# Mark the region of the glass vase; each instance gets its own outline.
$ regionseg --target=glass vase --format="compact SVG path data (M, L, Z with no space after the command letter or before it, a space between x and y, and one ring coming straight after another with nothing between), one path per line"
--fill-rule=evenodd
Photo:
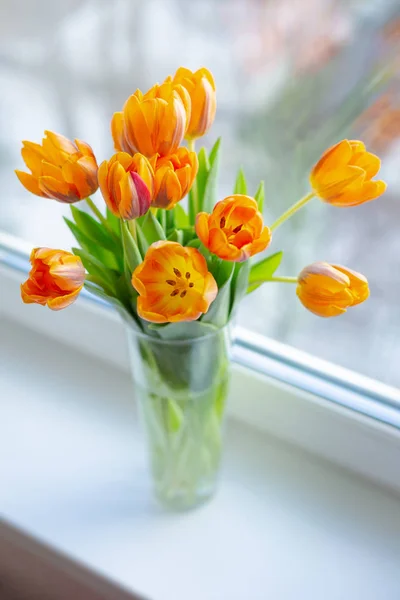
M140 414L146 436L154 491L157 498L162 504L174 509L186 509L196 506L212 496L216 488L221 460L223 424L230 374L230 353L231 343L230 326L201 337L181 340L160 339L141 333L129 326L128 336L133 377Z

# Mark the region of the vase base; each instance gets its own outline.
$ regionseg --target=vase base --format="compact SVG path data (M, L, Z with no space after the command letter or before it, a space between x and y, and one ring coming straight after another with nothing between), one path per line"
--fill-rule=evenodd
M159 490L155 489L154 491L155 497L159 504L170 511L179 512L189 511L195 509L211 500L215 494L216 490L214 486L204 486L204 488L197 488L194 493L188 493L188 490L173 490L168 493L165 489Z

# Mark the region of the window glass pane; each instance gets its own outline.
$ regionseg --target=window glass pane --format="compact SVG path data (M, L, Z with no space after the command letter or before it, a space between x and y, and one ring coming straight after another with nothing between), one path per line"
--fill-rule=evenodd
M400 12L397 0L146 0L116 0L107 3L100 0L36 0L3 0L0 9L0 122L1 228L36 245L69 247L73 241L60 216L69 212L68 206L29 195L18 182L12 169L21 168L20 141L24 139L40 141L45 128L90 142L100 162L113 152L109 126L111 116L137 87L145 89L182 65L194 68L207 65L215 75L218 91L218 118L204 143L209 146L220 134L223 138L223 156L220 183L221 198L231 192L237 166L243 165L253 194L261 178L266 182L265 220L270 223L307 190L308 170L326 147L345 137L363 139L383 160L382 176L390 186L382 199L351 209L332 208L316 200L276 232L270 251L285 250L281 274L296 275L302 267L319 259L344 264L367 275L372 293L368 302L337 319L320 319L307 312L296 299L294 285L267 284L244 301L238 320L247 327L389 383L400 384L400 312L398 306L400 286L398 259L400 254L399 209L400 89L399 84Z

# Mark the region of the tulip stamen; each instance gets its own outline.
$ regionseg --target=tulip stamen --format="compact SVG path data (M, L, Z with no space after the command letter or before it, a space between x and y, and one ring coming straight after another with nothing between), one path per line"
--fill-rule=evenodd
M185 290L181 292L180 297L183 298L186 296L187 292L187 290Z
M192 282L189 283L189 288L193 288L194 287L194 283Z
M180 278L181 276L182 278L182 275L180 271L176 268L173 268L173 270L176 276Z
M243 226L243 224L240 224L240 225L233 229L232 233L236 234L236 233L240 232Z
M174 286L176 285L176 281L172 280L166 280L166 283L169 285Z
M190 272L186 272L185 277L187 278L185 279L190 279Z
M180 290L176 289L169 295L172 297L176 296L179 292L179 291Z
M226 222L226 218L224 217L222 217L220 221L220 227L222 230L225 226Z

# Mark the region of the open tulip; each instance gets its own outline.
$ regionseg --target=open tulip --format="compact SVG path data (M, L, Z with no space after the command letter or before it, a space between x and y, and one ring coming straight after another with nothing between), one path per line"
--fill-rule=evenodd
M185 196L190 191L198 171L198 161L196 152L191 152L186 148L180 147L175 153L166 157L158 158L155 165L155 184L154 195L152 205L159 208L170 209Z
M316 262L302 270L298 278L297 295L304 306L316 315L323 317L330 317L337 316L345 312L349 308L365 301L369 296L369 289L367 280L363 275L342 266L329 264L325 262Z
M258 210L257 202L252 198L245 195L235 194L224 199L216 204L211 214L203 212L199 213L196 220L196 233L206 248L219 257L228 261L241 262L266 249L271 241L271 233L268 227L264 226L262 214Z
M31 253L30 260L32 267L27 280L21 286L21 296L24 303L35 303L48 306L51 310L59 310L67 307L75 301L83 286L85 279L85 270L79 257L62 250L43 248L36 248Z
M202 68L194 72L181 66L177 71L172 80L176 84L180 84L186 88L189 93L191 100L191 115L189 125L185 137L188 139L194 139L203 136L210 128L214 120L216 111L216 89L214 79L211 73L206 68Z
M24 141L21 153L25 163L32 173L27 173L19 170L15 171L21 183L28 191L39 196L51 198L64 203L74 203L86 198L95 192L98 188L97 173L97 163L91 147L84 142L77 139L73 142L61 135L45 130L45 136L41 145L28 141Z
M310 181L315 194L327 203L340 207L355 206L374 199L383 194L387 186L383 180L371 180L380 170L380 158L366 151L365 145L361 141L343 140L327 150L311 171Z
M137 152L133 157L124 152L118 152L108 161L103 161L99 168L98 176L100 188L105 201L109 209L117 216L127 220L133 219L144 215L149 209L154 187L154 182L153 169L146 157Z
M157 323L192 321L198 319L202 314L207 312L210 305L216 297L218 290L214 277L208 270L206 260L197 249L190 247L184 247L178 243L167 241L159 241L152 244L149 248L142 263L135 270L132 276L132 284L138 293L137 307L139 316L145 320Z
M111 129L114 141L115 149L133 154L139 152L149 158L156 154L163 156L176 152L184 137L189 123L191 102L187 91L182 85L173 85L170 81L160 85L156 85L145 94L138 90L127 99L122 112L114 113L111 123Z

